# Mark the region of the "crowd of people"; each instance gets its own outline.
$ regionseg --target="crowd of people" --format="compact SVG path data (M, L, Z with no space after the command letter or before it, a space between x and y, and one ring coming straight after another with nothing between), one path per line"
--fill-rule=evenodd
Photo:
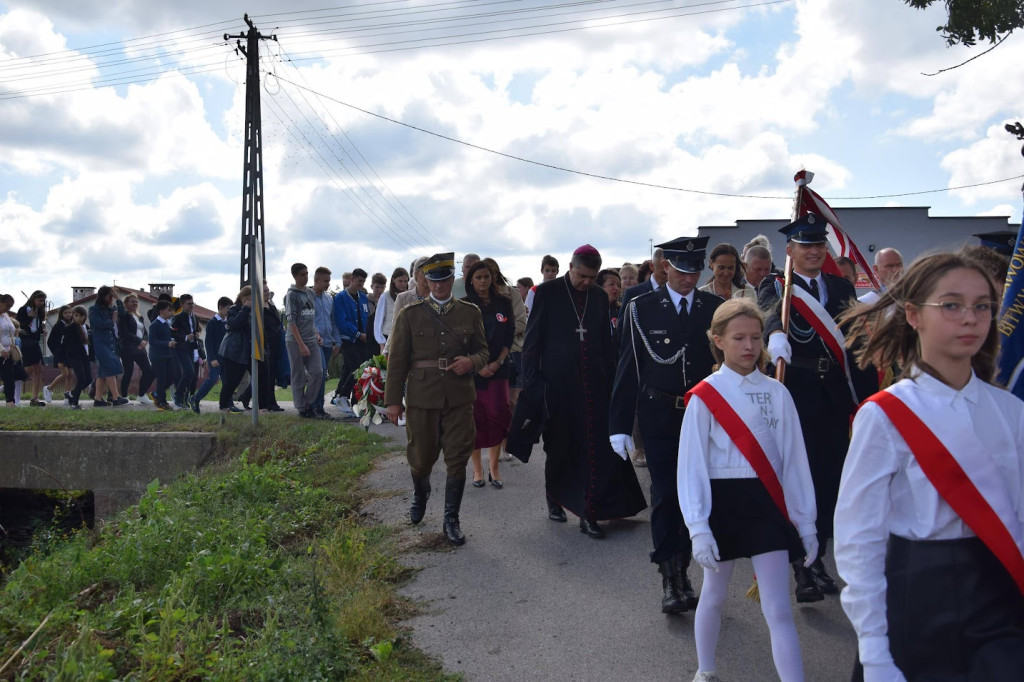
M763 235L739 249L727 243L708 248L707 237L681 237L658 245L648 262L605 269L598 248L585 244L574 251L564 275L557 257L543 256L538 283L527 277L511 282L494 259L465 253L458 275L454 253L438 253L371 278L360 268L343 275L341 290L330 294L331 269L294 263L282 315L263 291L266 353L259 366L259 407L275 410L274 383L290 385L295 408L302 418L330 419L325 407L331 365L341 364L332 404L349 417L356 369L376 354L388 358L383 407L391 423L405 426L413 494L408 517L416 525L426 517L433 467L443 455L446 470L442 532L453 546L466 543L460 515L465 486L505 488L499 462L514 455L525 462L542 442L547 519L559 524L576 515L580 532L594 540L606 537L609 520L633 517L648 506L634 467L649 469L651 560L659 573L662 614L694 613L698 681L713 682L722 614L736 560L750 558L780 680L803 680L803 663L790 600L809 605L838 594L860 642L852 674L855 680L1018 680L1024 667L1024 403L992 383L998 342L995 321L1008 259L981 246L921 257L905 270L901 254L891 247L876 252L873 273L881 288L857 296L857 264L837 258L840 275L829 272L825 219L811 212L783 228L790 273L781 272ZM73 409L87 390L97 407L125 405L133 366L140 369L139 396L162 410L193 408L220 382L220 410L240 413L235 396L251 366L252 290L221 298L202 342L191 296L157 302L148 321L138 314L138 298L102 286L92 307L63 306L47 336L45 294L37 290L12 316L13 296L0 294L0 371L7 403L45 405L60 386ZM42 386L41 345L45 340L61 373L49 386ZM830 541L844 589L824 564ZM698 593L690 574L693 561L704 576Z

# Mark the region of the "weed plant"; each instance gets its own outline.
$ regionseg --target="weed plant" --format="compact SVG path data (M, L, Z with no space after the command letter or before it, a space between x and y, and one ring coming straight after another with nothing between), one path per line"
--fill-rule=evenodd
M286 416L255 432L240 424L221 426L219 462L164 487L153 481L139 504L93 532L84 530L40 543L0 584L0 667L11 658L0 679L37 680L372 680L449 680L437 665L408 645L395 624L412 610L394 591L408 573L395 559L390 529L366 527L358 517L358 478L384 450L380 439L357 428L309 422ZM215 415L192 420L197 428L218 428Z

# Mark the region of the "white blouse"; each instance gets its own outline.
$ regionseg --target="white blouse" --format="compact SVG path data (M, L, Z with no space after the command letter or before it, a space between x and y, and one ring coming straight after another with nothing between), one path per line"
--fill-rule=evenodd
M892 661L887 637L885 559L889 534L912 540L944 540L970 537L974 535L928 480L902 437L878 405L866 402L854 419L852 439L843 471L835 517L835 556L838 572L847 584L841 595L842 606L858 634L860 658L864 664L886 664ZM1024 469L1020 451L1024 440L1024 403L1009 392L986 383L973 375L964 388L958 391L923 372L885 389L899 398L920 417L947 448L1006 525L1018 546L1022 548Z
M396 301L392 300L389 292L385 292L379 297L374 319L374 337L378 344L386 344L386 338L391 333L393 326L396 307Z
M724 366L706 379L725 399L752 431L779 478L790 517L801 537L815 533L816 505L813 486L799 420L792 398L783 384L757 371L743 376ZM710 479L756 478L757 474L700 398L693 395L684 414L680 435L677 480L679 504L691 537L711 531L708 524L712 503Z
M0 315L0 348L9 352L14 342L16 331L14 323L6 312Z

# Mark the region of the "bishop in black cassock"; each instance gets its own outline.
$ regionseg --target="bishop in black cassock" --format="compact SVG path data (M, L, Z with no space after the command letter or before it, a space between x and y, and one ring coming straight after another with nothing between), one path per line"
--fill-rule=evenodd
M524 393L535 382L543 382L548 418L543 432L544 450L546 454L545 479L550 519L565 522L564 507L580 517L580 530L591 537L600 538L605 534L596 521L634 516L647 505L631 463L619 458L610 448L608 425L610 396L616 365L607 294L593 283L601 264L597 250L588 245L575 251L568 273L564 276L538 285L528 322L523 350Z

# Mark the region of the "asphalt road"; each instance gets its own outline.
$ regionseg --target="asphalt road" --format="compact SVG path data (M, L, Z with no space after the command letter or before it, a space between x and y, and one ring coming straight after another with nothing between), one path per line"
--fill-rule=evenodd
M504 489L466 487L460 522L468 540L462 548L450 549L441 536L445 468L439 463L432 475L433 492L422 524L413 527L406 517L413 487L404 457L405 430L386 424L373 429L394 439L397 451L366 478L369 488L379 492L366 509L370 517L403 528L404 562L421 569L402 592L424 605L424 613L408 622L415 644L440 660L448 671L463 673L468 681L574 680L691 681L697 667L691 613L667 617L660 612L660 575L647 558L651 548L648 512L628 520L604 523L609 537L597 541L580 534L575 516L564 524L548 521L543 491L543 450L537 445L530 463L501 462ZM753 579L750 562L742 559L735 571L723 619L717 659L717 673L725 682L777 680L771 657L769 635L758 605L744 596ZM857 641L835 595L815 605L793 605L808 681L849 680ZM701 580L701 568L694 563L689 573L697 586ZM646 469L636 470L646 492L650 483Z

